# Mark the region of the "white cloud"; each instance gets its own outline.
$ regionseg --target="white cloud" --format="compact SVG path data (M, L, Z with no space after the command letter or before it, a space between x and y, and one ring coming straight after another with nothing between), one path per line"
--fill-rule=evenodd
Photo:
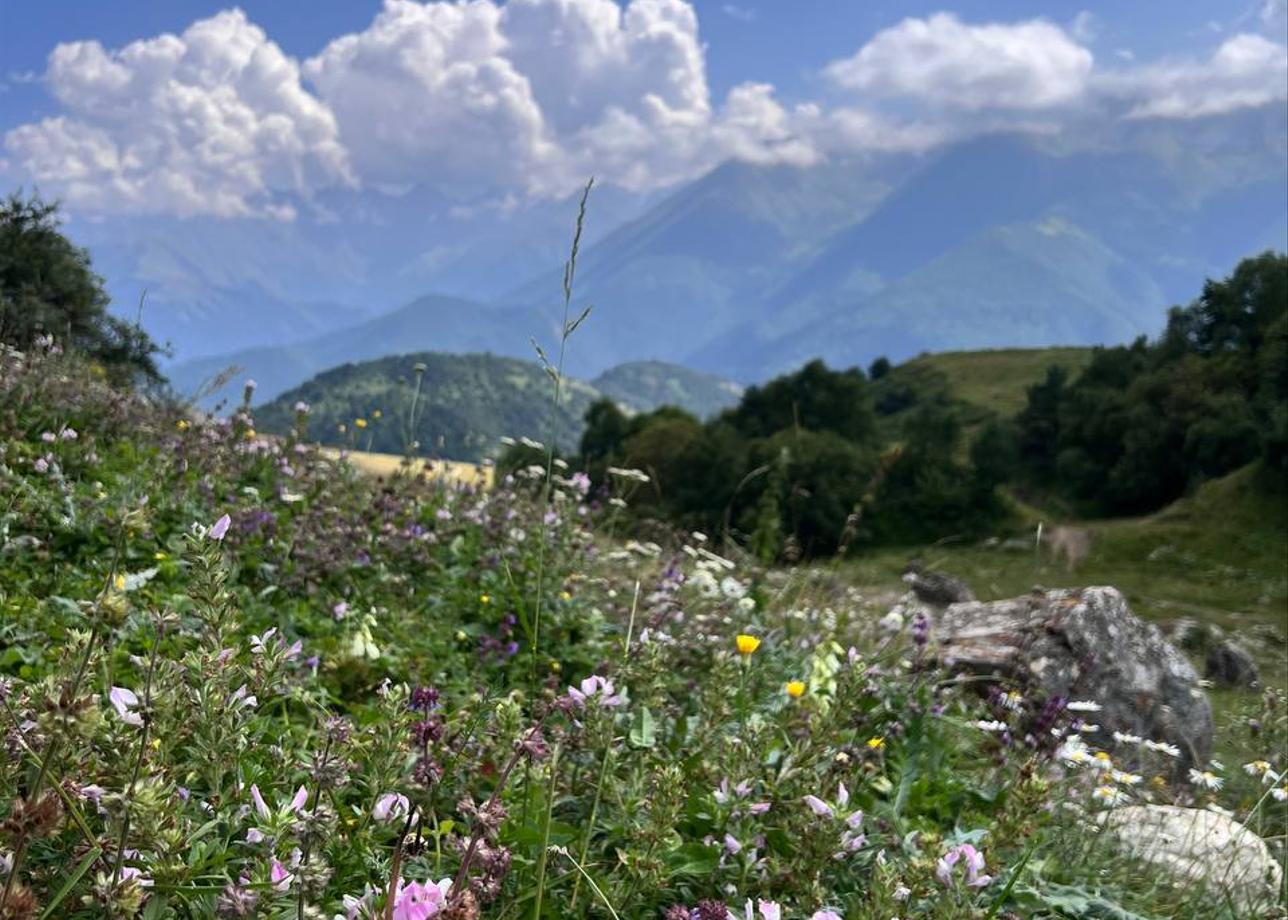
M1100 25L1098 17L1089 10L1080 10L1070 24L1070 32L1077 41L1084 44L1093 42L1099 33Z
M591 174L627 188L648 189L689 178L733 155L767 161L800 161L813 155L805 139L784 137L789 116L772 98L772 89L757 83L736 87L721 107L711 104L696 11L684 0L633 0L623 7L612 0L512 0L503 6L484 0L457 5L387 0L384 8L364 31L337 39L304 65L322 100L334 110L344 139L363 178L384 183L409 183L432 176L465 188L498 186L538 194L564 194Z
M825 71L839 86L875 97L905 98L940 108L978 110L993 108L1027 110L1047 108L1076 101L1082 94L1093 67L1093 55L1058 26L1042 20L1005 24L968 25L950 13L938 13L926 19L909 18L877 34L853 56L833 63Z
M1103 75L1099 81L1100 90L1111 98L1121 100L1127 107L1127 118L1194 118L1220 114L1242 108L1261 106L1288 98L1288 48L1251 32L1229 37L1207 60L1184 60L1144 65L1133 69Z
M1284 99L1288 77L1284 46L1250 32L1227 39L1208 59L1136 64L1127 51L1106 71L1085 46L1099 24L1082 12L1065 28L1044 20L971 25L948 13L903 20L875 34L851 56L828 65L829 102L784 103L770 84L748 81L713 100L696 10L687 0L389 0L362 31L336 37L300 66L236 9L195 23L180 35L162 35L108 51L95 41L58 45L42 78L62 111L5 133L0 171L40 183L79 211L289 218L323 188L361 184L374 197L428 183L477 204L570 193L590 175L627 189L650 190L689 180L730 157L758 163L808 164L834 153L925 149L989 130L1057 131L1075 121L1129 117L1191 117ZM1264 17L1278 17L1284 0L1267 0Z
M51 184L80 210L291 218L294 212L287 195L306 198L318 187L353 180L332 113L301 87L297 64L235 9L192 24L181 36L165 35L136 42L110 53L94 40L59 45L50 55L45 82L66 113L10 130L3 139L16 164L38 182Z

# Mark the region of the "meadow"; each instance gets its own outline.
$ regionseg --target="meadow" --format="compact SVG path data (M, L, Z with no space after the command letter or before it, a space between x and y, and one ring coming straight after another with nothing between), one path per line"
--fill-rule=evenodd
M1133 803L1177 803L1231 814L1268 842L1282 864L1288 806L1283 780L1288 714L1282 683L1219 697L1218 757L1200 784L1171 782L1167 746L1143 747L1129 765L1101 754L1083 708L1002 685L988 692L939 666L930 621L886 615L900 591L894 552L769 570L703 534L673 530L650 542L623 536L624 516L646 473L616 469L603 491L555 459L515 471L488 489L424 476L413 466L372 475L292 434L270 438L257 433L249 399L226 420L190 414L181 405L114 386L94 363L48 339L0 358L0 702L6 748L0 771L2 917L272 917L277 918L660 917L666 920L1059 917L1279 917L1282 893L1199 885L1134 862L1115 847L1103 817ZM1023 590L1052 564L982 546L928 547L922 555L969 578L983 596ZM1129 578L1139 559L1107 552L1137 527L1203 555L1202 527L1179 507L1153 521L1117 524L1084 574L1121 581L1144 608L1158 590ZM1269 587L1191 597L1194 606L1257 611L1282 606L1283 582L1259 568ZM1245 570L1265 566L1277 546L1270 535L1262 555L1242 553ZM1230 505L1225 496L1197 496L1190 512Z

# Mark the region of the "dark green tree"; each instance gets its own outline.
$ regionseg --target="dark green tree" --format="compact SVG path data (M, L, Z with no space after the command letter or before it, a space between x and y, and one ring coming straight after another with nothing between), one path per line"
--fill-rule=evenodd
M71 243L61 231L57 204L42 201L38 197L13 193L0 203L0 341L20 349L28 349L39 335L53 335L57 341L78 349L100 363L115 382L125 383L140 380L156 383L162 379L155 360L161 349L136 325L108 313L109 300L100 277L93 272L87 251Z
M842 371L831 370L821 361L815 360L793 373L779 377L764 385L748 389L738 407L725 414L731 424L749 438L765 438L789 429L832 433L859 443L869 441L875 432L875 420L865 375L857 367Z

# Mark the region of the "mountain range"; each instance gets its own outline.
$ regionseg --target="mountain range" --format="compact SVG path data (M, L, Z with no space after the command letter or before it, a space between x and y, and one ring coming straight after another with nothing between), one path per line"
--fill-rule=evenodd
M297 423L297 404L308 404L307 437L322 443L388 453L404 454L410 440L420 445L420 452L443 459L475 461L500 453L503 437L554 440L562 450L576 450L587 410L594 401L608 397L633 414L666 405L677 406L703 419L738 403L743 389L727 380L659 362L632 362L614 367L589 382L565 376L557 409L554 413L552 381L537 362L486 354L446 354L427 352L343 364L316 376L254 409L258 429L283 434Z
M1207 277L1223 275L1241 257L1267 248L1288 249L1288 113L1272 106L1218 117L1124 122L1109 131L986 135L927 153L872 155L799 167L730 162L660 198L593 191L575 282L573 312L593 308L567 344L567 369L586 378L626 361L654 358L745 382L759 381L817 356L839 366L945 349L1119 343L1161 329L1167 306L1189 299ZM167 303L145 302L142 322L177 345L168 373L179 391L189 393L224 366L242 366L268 398L339 362L427 350L532 357L534 338L550 353L557 348L563 313L560 270L576 211L576 200L532 202L500 211L412 190L394 215L346 217L344 201L325 202L335 219L267 227L249 221L232 243L205 225L192 234L159 227L128 244L135 248L127 275L138 285L167 272ZM86 239L109 281L123 245Z

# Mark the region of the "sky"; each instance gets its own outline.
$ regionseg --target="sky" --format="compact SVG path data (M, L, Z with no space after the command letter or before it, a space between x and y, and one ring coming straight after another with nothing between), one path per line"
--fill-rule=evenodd
M566 195L589 175L631 191L652 192L693 178L726 159L801 164L866 151L925 150L987 128L1053 131L1114 120L1191 118L1283 101L1288 94L1285 0L1130 2L869 2L865 0L475 0L469 1L257 0L233 6L199 0L44 0L0 0L0 186L34 185L59 197L74 216L161 215L289 221L334 219L325 201L337 189L377 203L419 186L512 200Z

